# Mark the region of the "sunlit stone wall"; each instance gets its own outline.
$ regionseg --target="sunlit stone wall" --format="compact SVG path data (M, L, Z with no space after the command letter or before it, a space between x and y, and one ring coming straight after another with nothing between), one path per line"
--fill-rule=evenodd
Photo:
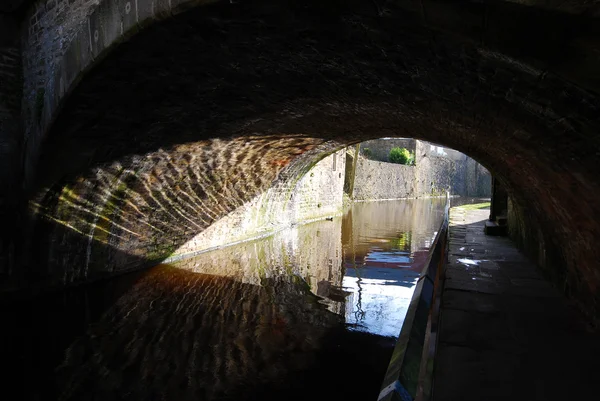
M374 200L393 199L414 197L418 195L415 190L416 168L412 166L369 160L359 157L356 169L353 196L353 200Z
M491 173L473 159L458 151L419 140L409 139L388 139L367 141L361 144L362 154L357 164L353 197L356 200L375 200L437 196L444 195L447 189L452 195L491 197ZM405 147L415 153L416 165L412 166L399 165L387 162L387 156L392 147ZM365 148L372 149L372 157L366 157L364 153Z
M112 163L94 167L85 173L68 175L41 190L31 202L31 211L35 218L29 246L37 251L29 255L30 275L38 280L47 280L51 284L66 284L93 279L141 267L167 258L245 239L270 232L303 218L315 218L336 213L341 205L341 178L338 170L332 171L332 156L322 161L302 180L318 160L340 148L340 144L298 135L283 138L247 137L207 140L163 149L143 155L125 157ZM337 185L332 185L332 176L339 177ZM197 242L191 240L208 229Z
M415 191L420 194L438 195L445 194L446 190L451 190L457 175L464 175L464 171L460 171L458 163L449 158L437 157L429 153L430 144L426 142L418 141L416 147L416 162L418 166L415 176ZM465 190L463 184L459 190Z
M430 196L443 195L447 190L453 195L483 197L491 197L491 175L489 171L475 160L460 152L423 141L416 141L415 193L419 196Z
M341 150L333 153L319 162L304 175L295 182L287 182L279 183L238 208L212 225L176 250L172 255L173 259L188 256L212 248L271 234L276 231L299 223L340 214L342 211L345 162L345 151Z

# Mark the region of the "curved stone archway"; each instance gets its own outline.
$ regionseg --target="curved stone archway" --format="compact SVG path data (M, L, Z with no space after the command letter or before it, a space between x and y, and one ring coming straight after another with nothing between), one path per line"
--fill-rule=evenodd
M461 151L480 161L507 186L530 241L543 244L536 251L539 262L593 312L600 275L596 242L600 235L600 225L592 218L599 213L600 180L596 177L600 152L600 105L593 76L584 74L582 65L569 70L569 62L553 64L563 77L576 77L577 84L533 64L552 61L555 54L546 47L532 53L534 63L524 63L506 54L532 48L542 39L528 38L521 49L507 38L503 54L471 40L423 24L419 13L408 13L404 3L348 2L284 2L254 1L231 5L222 3L199 7L147 27L104 54L89 73L66 77L56 91L44 97L45 123L55 121L46 138L38 168L34 206L46 219L36 227L32 244L41 244L41 259L49 258L54 264L37 273L70 282L89 277L82 266L103 275L142 265L147 259L160 259L216 220L273 186L288 187L314 162L342 146L385 136L403 136L429 140ZM542 21L550 14L530 14ZM65 266L77 266L74 271L65 271Z
M334 0L321 5L315 10L314 5L272 2L268 12L295 13L301 9L311 9L319 14L322 23L333 16L345 16L347 23L362 26L368 37L370 31L399 24L407 30L416 30L417 36L425 31L433 42L444 41L449 37L472 48L487 52L488 56L497 58L538 75L544 80L552 73L576 83L581 87L599 91L600 81L596 73L600 66L597 18L600 12L595 4L580 0L539 2L534 0L488 2L482 3L463 1L449 3L442 1L415 2L408 0L365 1L357 0L350 2ZM255 9L264 9L261 1L184 0L14 0L1 7L0 12L11 11L22 14L23 92L25 136L25 180L31 182L42 142L68 97L86 74L117 46L148 27L192 9L199 8L215 3L234 14ZM330 31L334 36L343 32Z

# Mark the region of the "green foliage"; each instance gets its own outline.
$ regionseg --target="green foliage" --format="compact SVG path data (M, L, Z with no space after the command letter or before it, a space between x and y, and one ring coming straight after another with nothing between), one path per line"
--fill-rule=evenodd
M394 242L395 242L396 249L397 248L401 250L410 250L411 240L412 240L412 236L411 232L401 232L399 236Z
M370 159L372 156L372 151L368 148L363 148L362 151L363 156L368 159Z
M395 147L390 150L389 159L390 162L399 164L410 165L414 164L414 154L405 148Z
M458 209L458 208L466 210L474 210L485 209L489 209L491 204L490 202L483 202L485 203L467 204L455 207Z

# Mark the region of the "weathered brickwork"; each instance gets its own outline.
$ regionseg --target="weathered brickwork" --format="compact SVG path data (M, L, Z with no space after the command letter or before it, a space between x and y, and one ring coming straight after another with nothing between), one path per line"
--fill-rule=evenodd
M468 156L452 149L444 148L422 141L417 141L416 150L417 167L416 172L416 192L421 195L439 195L449 191L453 195L472 197L491 197L491 175L487 169Z
M176 250L170 259L178 259L184 256L189 256L213 248L270 234L276 231L298 224L317 219L333 216L342 213L345 162L344 151L337 151L321 160L304 175L297 180L287 181L274 186L247 202L213 224Z
M24 102L25 106L26 180L31 183L43 136L56 116L65 96L79 80L80 74L95 64L112 45L130 36L141 27L190 9L197 5L214 2L210 0L40 0L32 3L24 22L23 56L25 68ZM483 7L473 4L454 8L437 1L428 2L426 14L433 17L426 24L446 31L450 31L508 53L520 56L526 51L533 64L542 67L537 69L493 51L484 51L489 57L496 58L546 77L548 72L543 69L546 64L555 69L554 55L548 53L547 44L576 47L570 54L575 58L568 68L558 67L557 74L598 89L600 85L591 73L600 60L584 56L588 40L576 41L577 35L588 35L587 26L596 26L586 17L598 14L597 5L584 1L554 2L522 1L518 3L577 13L581 12L587 16L579 21L572 17L557 21L556 15L511 3L487 4ZM359 20L361 14L376 12L380 17L394 15L398 8L411 19L410 13L420 10L410 0L399 0L381 7L374 3L365 10L363 6L350 5ZM525 107L542 112L544 105L527 98ZM526 35L531 28L531 21L539 23L537 36ZM517 20L511 16L518 12L524 16ZM229 5L233 9L242 7L236 2ZM521 36L529 36L528 41L520 41ZM546 40L545 32L551 35L551 40ZM348 22L356 24L351 17Z
M491 173L484 167L471 158L467 158L465 162L465 191L464 196L483 197L491 197Z
M293 211L293 219L296 221L303 221L332 216L341 213L343 201L343 190L345 175L345 150L341 150L333 153L319 162L305 175L299 180L295 188L294 194L291 198Z
M84 202L98 215L115 213L105 195L86 186L99 181L121 200L118 183L123 171L171 171L168 167L154 170L149 160L160 159L161 166L169 160L185 161L211 183L207 169L190 162L180 146L220 140L239 146L240 138L263 137L271 146L301 135L307 143L266 153L266 163L257 168L262 176L240 174L233 159L222 181L224 187L243 176L254 183L241 197L231 188L228 197L211 199L211 218L222 217L276 183L284 154L314 158L301 163L303 169L334 148L313 153L303 147L335 142L337 147L394 135L412 136L457 149L481 162L505 184L519 210L536 217L531 220L544 235L546 248L562 248L558 265L566 267L569 286L596 312L600 284L599 251L600 223L589 217L599 215L600 182L598 178L600 113L597 49L600 43L596 7L582 1L586 15L563 14L506 2L465 3L397 1L384 3L359 1L224 1L206 7L193 7L206 2L193 0L145 0L63 1L36 1L22 23L22 40L24 89L22 138L26 185L31 190L53 188L47 197L48 226L63 225L46 236L39 233L56 264L47 273L67 282L85 277L85 273L60 270L82 255L70 257L62 245L75 231L62 223L82 229L65 218L72 207L57 200ZM125 244L112 235L104 250L92 253L98 266L108 257L107 266L128 265L132 253L122 252L117 259L108 249ZM191 225L186 232L167 239L160 255L195 236ZM82 230L81 243L87 250L89 235L106 239L104 223L94 232ZM133 179L136 192L156 181L151 175ZM157 192L177 193L176 183L163 182ZM90 176L107 169L116 180ZM194 147L188 152L212 160L205 151ZM262 162L258 159L246 160L242 171ZM149 227L141 236L146 240L159 232ZM147 251L153 242L141 242L138 249ZM166 205L161 218L173 219ZM559 6L553 1L546 6L554 10Z
M16 255L16 250L19 236L13 228L22 223L19 205L20 195L20 145L22 140L21 123L21 99L22 77L21 58L17 25L15 20L4 15L0 15L0 220L4 228L0 232L0 281L10 281L13 275Z
M360 145L374 149L371 158L386 156L392 147L402 146L415 152L416 165L412 166L400 165L382 161L370 160L362 155L357 164L353 197L356 200L373 200L436 196L444 195L448 190L453 195L464 196L491 197L491 175L485 168L467 156L454 150L440 147L420 140L404 139L389 139L368 141Z
M19 137L21 94L22 79L21 72L20 53L18 48L0 48L0 170L3 175L12 171L14 159L18 152L17 146L20 139ZM0 190L0 194L5 194L9 189L4 185ZM0 185L6 182L0 181Z
M25 103L30 107L34 107L36 94L39 89L49 89L54 87L53 79L57 68L69 45L78 32L86 28L87 18L101 0L40 0L35 2L28 13L23 25L24 34L23 39L23 62L26 72L24 90ZM30 114L34 110L28 110Z
M360 156L358 162L356 169L356 173L352 198L355 200L376 200L418 197L415 186L416 170L416 166L407 166L384 162L368 160Z
M30 184L34 174L34 170L45 130L45 125L53 118L50 114L48 98L52 96L56 88L65 90L65 83L60 81L61 64L64 56L76 35L86 29L87 18L101 0L39 0L32 5L22 24L22 56L24 73L23 92L23 107L25 155L24 174L26 185Z

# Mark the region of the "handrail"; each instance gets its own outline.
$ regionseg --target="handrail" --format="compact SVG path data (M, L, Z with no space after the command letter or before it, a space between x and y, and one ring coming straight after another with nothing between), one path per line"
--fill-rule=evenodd
M437 341L437 329L441 290L440 285L440 276L447 261L448 249L449 217L450 198L447 192L447 200L442 224L431 247L431 251L426 264L418 279L402 328L388 367L379 396L378 401L411 401L415 400L426 401L431 399L433 379L433 363Z

